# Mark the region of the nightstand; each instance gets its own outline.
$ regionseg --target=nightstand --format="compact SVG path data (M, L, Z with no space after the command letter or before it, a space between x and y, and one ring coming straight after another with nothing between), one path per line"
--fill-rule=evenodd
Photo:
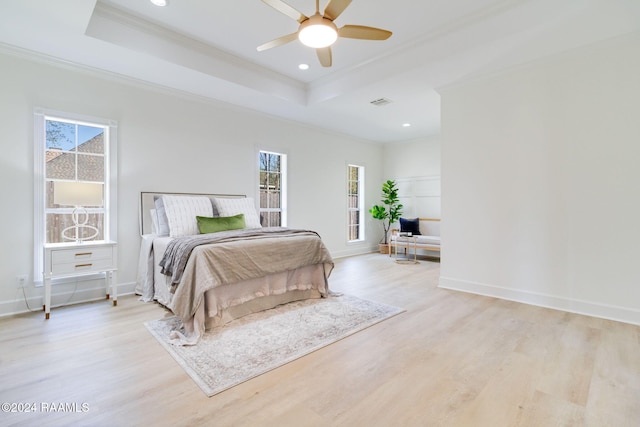
M94 241L79 243L60 243L44 244L44 266L43 277L45 297L44 295L44 303L45 319L49 319L51 304L51 282L53 278L72 277L78 277L101 273L105 273L106 299L110 298L110 287L112 292L113 305L117 307L117 285L112 277L117 270L117 243L109 241Z

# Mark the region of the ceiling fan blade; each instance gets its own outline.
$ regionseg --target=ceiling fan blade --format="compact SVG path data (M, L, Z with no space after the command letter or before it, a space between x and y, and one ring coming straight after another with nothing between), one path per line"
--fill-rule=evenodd
M331 49L330 47L326 47L324 48L320 48L316 49L317 55L320 62L323 67L331 67L332 63L332 54Z
M351 4L351 0L329 0L329 4L324 9L324 17L332 20L333 21Z
M257 51L263 51L275 47L288 43L298 38L298 32L290 34L278 38L257 47Z
M348 7L352 0L330 0L326 7L324 11L324 17L329 19L333 21Z
M291 6L281 0L261 0L266 4L297 21L301 23L309 18Z
M392 34L392 32L385 30L377 28L365 26L353 25L345 25L338 30L339 37L358 39L371 40L385 40L389 38Z

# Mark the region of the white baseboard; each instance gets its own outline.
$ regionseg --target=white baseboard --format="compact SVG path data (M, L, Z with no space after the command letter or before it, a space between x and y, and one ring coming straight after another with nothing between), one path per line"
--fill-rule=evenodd
M640 325L640 310L569 298L547 294L521 290L441 276L438 287L453 290L465 292L497 298L537 306L617 321L636 325Z
M377 245L374 247L360 246L350 249L342 251L332 252L331 254L332 258L338 259L339 258L344 258L354 256L367 254L380 251L379 250Z
M92 301L105 300L105 286L85 286L84 284L76 288L69 290L70 286L66 286L64 290L56 289L57 286L53 286L51 304L52 308L68 305ZM43 287L31 287L25 290L25 296L19 290L17 299L0 302L0 317L24 313L32 311L41 311L43 306ZM134 293L136 284L135 282L118 284L118 296L129 295Z

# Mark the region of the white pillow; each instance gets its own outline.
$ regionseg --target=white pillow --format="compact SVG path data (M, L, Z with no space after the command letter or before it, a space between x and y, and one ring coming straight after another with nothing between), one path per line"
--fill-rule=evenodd
M168 221L164 205L162 196L154 196L155 213L156 225L157 230L156 234L160 236L169 236L169 228Z
M157 235L158 235L158 227L157 214L156 209L150 209L150 215L152 223L152 234Z
M218 213L221 217L234 216L242 213L244 216L246 228L261 228L260 219L255 207L255 203L253 198L214 198L213 200L216 206Z
M211 201L208 197L202 196L177 196L163 195L162 197L169 226L169 236L174 237L199 234L196 216L201 216L212 217L213 211Z

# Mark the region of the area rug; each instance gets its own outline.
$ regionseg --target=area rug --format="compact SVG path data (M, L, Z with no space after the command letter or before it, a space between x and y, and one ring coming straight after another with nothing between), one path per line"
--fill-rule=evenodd
M405 310L392 306L370 301L347 295L340 295L327 298L306 300L290 303L262 312L245 316L226 325L207 331L197 345L181 347L170 344L168 339L170 331L179 328L180 322L175 316L144 323L151 333L200 387L207 396L212 396L223 391L310 353L400 313Z

